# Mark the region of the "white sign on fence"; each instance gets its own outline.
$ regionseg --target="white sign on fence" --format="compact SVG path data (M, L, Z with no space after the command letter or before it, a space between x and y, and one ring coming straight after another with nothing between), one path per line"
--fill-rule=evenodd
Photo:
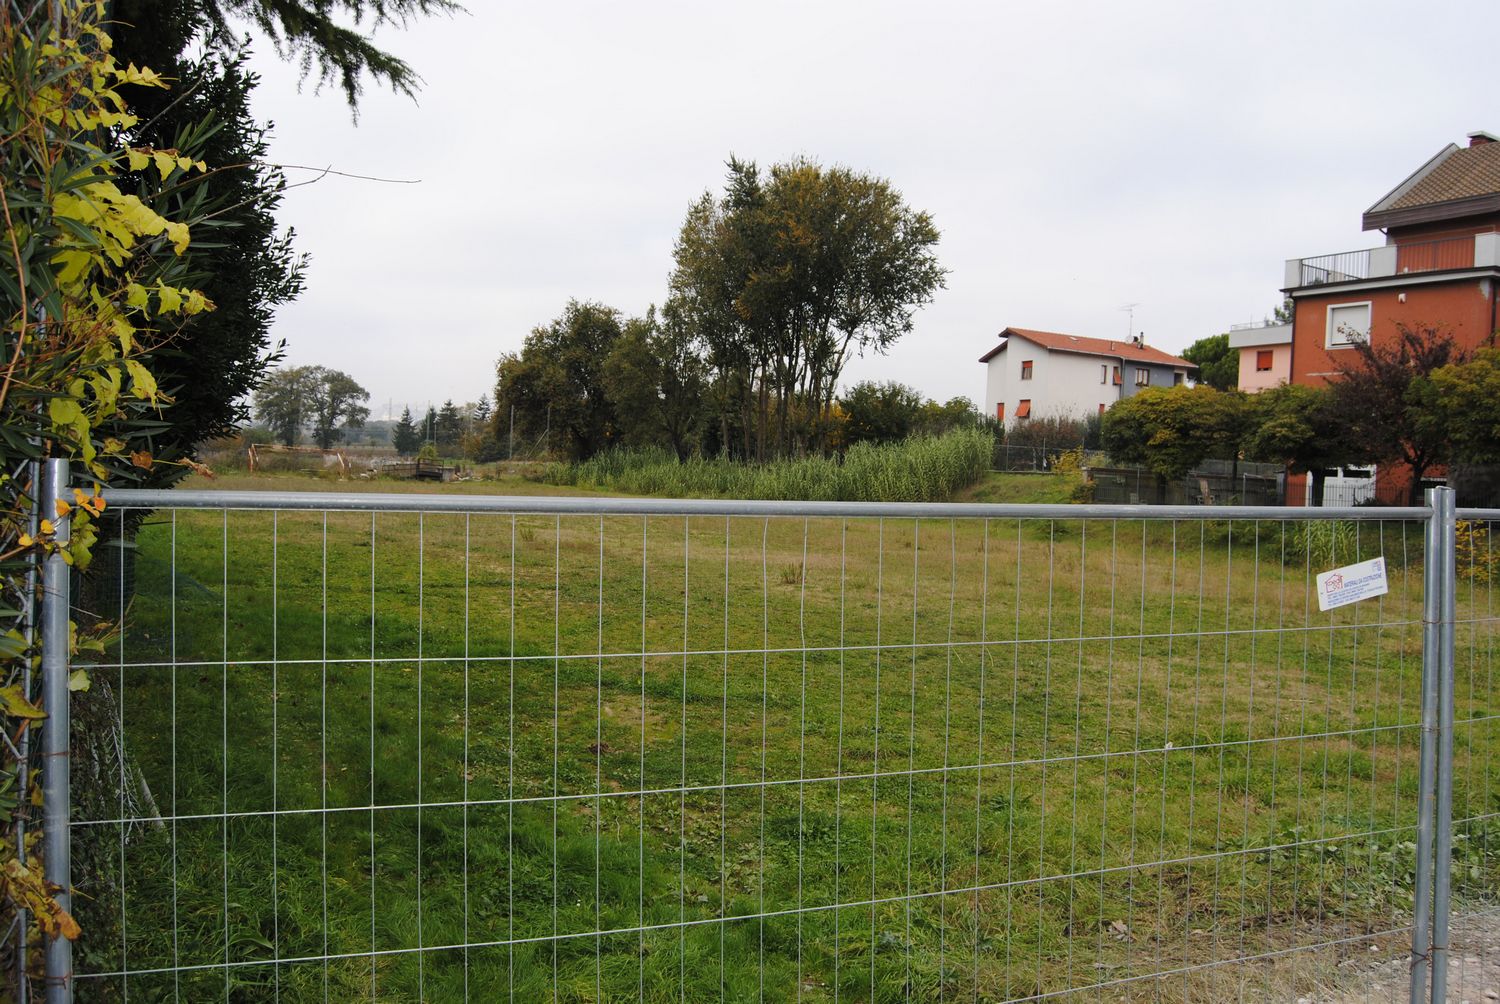
M1389 591L1384 558L1375 558L1319 574L1316 580L1319 607L1320 611L1326 611L1365 599L1385 594Z

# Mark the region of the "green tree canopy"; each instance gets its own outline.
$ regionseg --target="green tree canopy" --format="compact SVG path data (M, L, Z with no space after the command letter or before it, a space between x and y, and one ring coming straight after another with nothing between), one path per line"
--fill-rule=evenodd
M289 367L274 371L267 376L255 392L254 409L261 422L284 444L289 446L297 443L309 419L313 377L310 367Z
M719 200L707 193L690 208L675 249L671 291L686 320L704 339L715 374L744 407L753 385L757 456L816 446L845 363L853 354L882 353L912 329L912 315L943 286L945 273L933 253L939 234L928 214L911 209L888 182L841 167L825 168L804 158L778 164L763 174L754 163L730 159L727 189Z
M1466 362L1455 362L1434 369L1430 376L1430 387L1419 391L1421 402L1432 424L1438 426L1450 441L1454 459L1471 464L1500 464L1500 349L1488 347L1479 350Z
M1282 464L1295 473L1311 473L1313 481L1313 504L1320 506L1327 469L1347 464L1359 451L1350 438L1348 423L1340 420L1337 403L1331 389L1297 384L1286 384L1254 394L1250 399L1252 417L1243 448L1248 460Z
M1103 448L1117 461L1138 464L1152 470L1163 483L1183 477L1206 458L1235 459L1247 430L1249 409L1245 394L1218 390L1204 384L1192 387L1148 388L1111 406L1105 413L1102 429Z
M1182 353L1183 358L1199 366L1198 382L1220 390L1234 390L1238 384L1238 351L1229 347L1229 334L1223 333L1198 339Z
M496 411L503 415L514 405L516 420L525 435L537 440L546 433L549 447L572 459L583 459L612 444L618 437L614 413L604 382L605 364L622 333L619 312L600 303L570 301L561 316L547 325L533 329L519 354L506 354L497 364Z
M914 432L923 415L924 399L920 392L906 385L893 381L882 382L864 381L851 386L838 401L844 413L844 445L862 442L884 443L904 439Z
M345 428L359 428L368 416L368 394L353 378L342 372L318 366L280 368L269 375L255 394L255 411L263 421L285 445L294 445L304 429L309 429L315 442L323 449L328 449L341 438Z
M699 447L706 412L707 372L694 338L674 304L669 304L660 320L652 307L645 317L627 321L604 366L603 381L623 443L633 446L666 445L684 460Z

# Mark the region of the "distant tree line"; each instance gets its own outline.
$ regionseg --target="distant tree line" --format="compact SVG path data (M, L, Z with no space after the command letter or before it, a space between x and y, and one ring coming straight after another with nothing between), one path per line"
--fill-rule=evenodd
M685 457L695 453L759 460L837 450L841 423L837 390L847 360L863 353L882 353L912 329L912 315L943 286L945 273L934 256L939 234L928 214L912 210L886 181L840 167L826 168L801 158L763 170L732 158L723 195L704 194L690 206L674 249L674 264L664 305L632 318L602 303L572 300L558 318L531 331L519 352L503 356L497 364L495 439L508 439L512 414L516 433L570 459L586 458L610 446L663 446ZM886 434L872 426L871 438Z
M1456 345L1450 333L1434 327L1401 327L1394 340L1377 344L1358 342L1326 386L1284 385L1253 394L1201 384L1191 387L1149 388L1110 407L1102 424L1103 446L1116 461L1145 465L1163 482L1182 477L1205 459L1244 460L1275 463L1312 477L1314 500L1321 500L1326 471L1340 466L1391 465L1405 468L1410 480L1408 502L1419 504L1422 478L1452 464L1500 463L1500 350L1489 346L1471 354Z

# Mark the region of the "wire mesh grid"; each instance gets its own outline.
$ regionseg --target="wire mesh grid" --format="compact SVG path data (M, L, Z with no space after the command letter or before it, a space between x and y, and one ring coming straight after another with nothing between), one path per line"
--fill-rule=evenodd
M1410 944L1418 789L1422 631L1422 523L1399 520L963 518L366 511L157 510L119 559L121 636L113 660L93 670L111 685L118 772L75 805L76 884L89 938L77 951L78 988L88 999L381 1000L1283 1000L1326 992L1373 959L1404 955ZM1466 641L1456 780L1455 902L1485 910L1497 878L1486 831L1493 814L1493 589L1474 580L1458 602ZM1377 554L1386 557L1391 590L1379 599L1320 614L1312 573Z
M1450 999L1491 999L1500 989L1500 887L1496 881L1494 862L1500 851L1500 776L1492 763L1500 746L1500 707L1497 703L1494 671L1500 619L1495 593L1500 556L1491 535L1500 525L1500 510L1460 510L1456 531L1455 617L1452 850L1453 909L1448 978Z

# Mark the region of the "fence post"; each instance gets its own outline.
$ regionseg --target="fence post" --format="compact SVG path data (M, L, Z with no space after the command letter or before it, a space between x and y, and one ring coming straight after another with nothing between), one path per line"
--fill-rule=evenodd
M1419 794L1417 812L1417 838L1409 996L1410 1004L1424 1004L1427 995L1431 942L1431 896L1432 856L1436 811L1436 768L1438 684L1438 623L1442 607L1441 571L1437 557L1442 549L1439 503L1433 488L1425 493L1429 510L1424 535L1421 718L1419 756Z
M70 567L58 550L46 556L42 568L41 653L43 707L47 715L42 727L43 843L46 881L57 888L56 898L63 909L71 911L70 822L70 724L69 687ZM56 544L65 546L70 540L69 521L58 516L56 504L69 485L69 462L51 458L44 463L38 500L43 518L54 523ZM45 961L46 1004L69 1004L72 999L71 942L62 936L47 939Z
M1409 1001L1413 1004L1425 1004L1430 985L1432 1004L1445 1001L1451 845L1453 680L1456 556L1456 509L1452 488L1433 488L1425 493L1429 511L1425 533L1423 568L1423 668L1421 698L1420 780Z
M1453 739L1455 708L1455 638L1457 575L1456 552L1456 501L1454 488L1433 488L1435 517L1442 538L1437 564L1442 586L1440 614L1437 632L1439 682L1437 748L1432 948L1431 955L1431 1004L1445 1004L1448 967L1451 870L1453 776Z

